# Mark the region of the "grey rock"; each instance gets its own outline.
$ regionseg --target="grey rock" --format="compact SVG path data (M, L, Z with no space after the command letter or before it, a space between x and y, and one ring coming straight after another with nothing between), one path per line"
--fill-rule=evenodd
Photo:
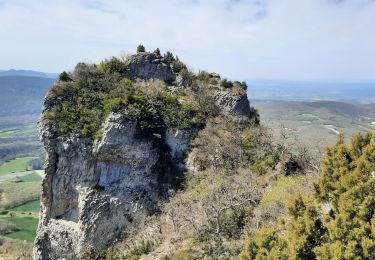
M221 90L222 91L217 91L214 97L215 99L215 104L219 107L220 111L223 115L235 117L240 117L249 118L250 116L250 104L247 95L236 94L229 91Z
M186 157L186 153L190 145L190 141L195 137L198 131L198 130L194 128L189 128L191 129L178 130L172 131L174 130L167 130L166 135L166 142L169 147L171 151L171 155L174 160L179 161L184 158Z
M133 219L138 218L155 210L159 197L158 180L152 169L159 159L158 150L153 147L151 140L137 136L136 123L116 114L110 114L104 125L104 132L102 140L92 145L88 140L72 137L65 140L49 139L55 136L49 134L50 125L41 123L40 131L47 153L46 176L43 182L43 189L40 221L33 255L34 259L77 259L90 247L99 249L108 247L120 237Z
M138 53L127 58L125 62L127 69L124 73L124 77L125 76L132 79L138 78L146 80L152 79L156 79L163 80L168 82L172 82L175 80L176 76L171 66L165 63L161 57L153 53Z
M154 146L151 138L142 137L136 126L137 122L118 114L111 113L103 125L103 136L101 140L92 143L88 140L72 135L68 138L60 139L55 137L53 125L42 121L39 126L41 135L47 154L47 159L45 167L46 175L43 184L40 218L33 254L33 259L79 259L85 252L91 248L99 249L106 248L116 242L133 223L146 215L154 212L157 208L158 202L164 195L161 191L163 186L153 168L160 163L160 149ZM192 139L198 130L192 129L181 131L166 130L165 141L170 147L172 158L182 161Z

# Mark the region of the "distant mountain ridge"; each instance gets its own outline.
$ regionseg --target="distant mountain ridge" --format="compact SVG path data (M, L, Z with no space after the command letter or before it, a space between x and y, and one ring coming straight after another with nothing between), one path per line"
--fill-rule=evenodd
M55 79L58 77L58 73L47 73L38 71L28 70L19 70L12 69L8 70L0 70L0 77L7 76L20 76L35 77L48 78Z
M369 82L323 82L280 80L264 80L248 79L246 81L248 85L248 94L253 102L258 103L281 101L320 101L324 100L333 101L339 101L347 103L365 103L363 104L375 103L375 83Z
M34 114L35 115L40 114L42 107L43 98L47 92L49 88L55 80L54 78L45 77L29 76L21 76L0 76L0 116L30 115Z

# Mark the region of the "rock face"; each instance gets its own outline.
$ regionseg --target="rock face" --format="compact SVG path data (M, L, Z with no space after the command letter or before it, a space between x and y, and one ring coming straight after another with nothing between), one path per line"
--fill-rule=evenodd
M158 209L158 202L166 197L167 191L174 183L176 176L171 174L174 167L186 166L187 153L191 142L198 132L197 128L178 130L165 129L158 138L143 134L135 121L121 114L111 113L103 124L103 134L100 141L93 141L72 133L64 137L58 137L58 127L50 121L41 120L39 127L40 135L47 154L45 169L46 176L43 183L40 218L33 255L33 259L79 259L91 250L105 249L123 236L132 224L147 214L151 214ZM151 53L139 53L128 58L125 76L134 79L158 79L166 81L175 81L175 75L171 67L163 62L162 57ZM216 104L222 114L234 117L250 117L249 104L246 95L237 95L225 90L217 90L215 96ZM51 112L55 102L46 99L43 113Z
M62 255L65 259L76 259L91 247L96 248L106 248L118 238L135 217L155 210L156 203L160 196L160 182L157 174L154 174L153 168L160 160L158 148L153 145L152 141L138 136L136 123L116 114L111 114L105 123L103 139L91 146L84 140L72 137L65 141L61 141L55 138L50 126L41 124L40 130L47 153L46 177L43 183L43 187L41 217L34 252L34 259L61 259Z
M126 62L127 68L123 75L131 79L138 78L146 80L151 79L156 79L163 80L167 82L171 82L175 81L176 77L171 66L165 63L163 57L159 55L152 53L139 53L128 57Z
M230 116L239 117L237 116L249 117L250 115L250 106L249 101L246 95L241 95L232 93L229 91L217 91L217 92L214 98L215 98L215 102L216 104L219 108L222 114L229 116Z

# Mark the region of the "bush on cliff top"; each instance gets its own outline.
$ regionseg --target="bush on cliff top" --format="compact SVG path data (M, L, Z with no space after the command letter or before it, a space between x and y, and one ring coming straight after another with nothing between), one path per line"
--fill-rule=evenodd
M106 117L112 112L120 112L137 121L140 128L149 132L157 132L160 128L181 129L194 125L198 126L204 124L207 115L212 114L208 109L215 110L214 105L208 105L215 101L206 98L205 102L200 102L202 94L181 89L172 91L162 82L155 81L134 83L121 75L125 68L125 64L116 57L102 62L99 66L90 64L79 63L71 75L71 81L59 80L48 94L46 102L53 104L49 112L44 115L44 119L57 123L59 131L59 136L65 136L73 132L92 139L99 139L101 135L101 127Z

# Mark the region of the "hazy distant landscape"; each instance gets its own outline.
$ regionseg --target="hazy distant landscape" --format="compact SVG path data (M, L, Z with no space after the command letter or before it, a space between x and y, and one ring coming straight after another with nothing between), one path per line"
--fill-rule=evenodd
M370 83L362 82L336 82L302 81L270 80L254 80L251 79L247 80L249 87L248 94L253 104L259 103L279 101L338 101L352 103L361 103L366 104L371 103L375 103L375 83L371 82Z

